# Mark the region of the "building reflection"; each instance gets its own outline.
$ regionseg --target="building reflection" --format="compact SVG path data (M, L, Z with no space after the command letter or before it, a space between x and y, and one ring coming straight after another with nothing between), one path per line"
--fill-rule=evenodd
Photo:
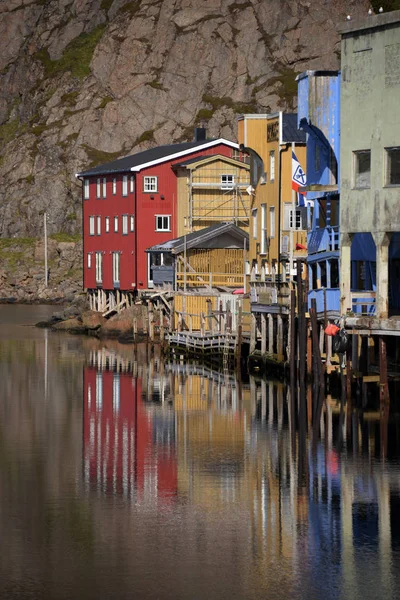
M314 592L332 597L359 597L364 593L390 596L397 580L391 552L400 542L400 534L395 515L400 502L398 468L390 461L379 460L382 434L381 424L373 414L346 414L340 402L328 396L316 423L312 423L291 400L290 389L283 383L250 378L246 383L195 364L169 363L156 356L143 358L133 356L127 362L104 350L91 352L89 364L84 371L84 479L90 491L118 498L134 499L136 506L151 506L171 501L190 508L193 520L185 522L185 528L214 540L212 529L220 518L225 524L233 510L236 524L229 543L239 539L253 558L241 575L252 589L257 581L258 594L267 596L271 579L282 588L284 597L302 593L296 588L304 570L323 573L327 561L341 569L341 592L337 591L338 577L335 569L327 569L325 578L317 577L313 583ZM391 448L393 457L398 450Z

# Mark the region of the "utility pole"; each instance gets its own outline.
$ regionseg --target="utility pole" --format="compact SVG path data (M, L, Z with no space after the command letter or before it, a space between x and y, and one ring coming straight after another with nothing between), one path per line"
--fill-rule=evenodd
M45 211L44 216L44 249L45 269L45 287L48 287L48 262L47 241L47 214Z

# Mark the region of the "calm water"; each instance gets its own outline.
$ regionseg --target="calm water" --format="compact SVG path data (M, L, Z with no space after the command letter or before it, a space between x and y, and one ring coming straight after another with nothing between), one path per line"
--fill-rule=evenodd
M163 363L158 356L148 356L144 346L136 348L37 329L29 325L46 318L54 310L49 307L0 306L0 538L0 599L111 599L217 599L394 599L400 597L400 467L396 451L400 429L393 423L389 428L388 459L380 461L381 427L373 414L364 419L341 412L337 402L328 398L320 427L312 434L311 424L298 434L298 417L291 412L288 392L282 384L253 380L242 384L198 366Z

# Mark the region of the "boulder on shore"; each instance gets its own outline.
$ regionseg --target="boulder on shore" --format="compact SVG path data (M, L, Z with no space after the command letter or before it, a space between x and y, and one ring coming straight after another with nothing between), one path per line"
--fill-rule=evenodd
M82 313L80 318L84 327L89 330L97 330L105 325L106 321L101 312L91 311L86 311Z
M59 322L52 325L52 329L60 331L66 331L74 333L86 333L87 329L80 320L76 318L72 318L64 321Z

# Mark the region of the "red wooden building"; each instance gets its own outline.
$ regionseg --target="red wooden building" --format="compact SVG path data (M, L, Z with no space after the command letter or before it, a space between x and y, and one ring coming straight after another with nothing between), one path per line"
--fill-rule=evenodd
M84 367L84 417L83 436L84 458L84 480L90 489L105 494L117 496L121 495L139 500L169 502L176 498L178 482L175 442L175 423L172 415L151 411L151 401L147 409L143 399L142 379L130 374L90 367Z
M239 147L236 143L221 138L210 140L205 139L205 129L198 129L196 133L196 139L191 142L160 146L78 173L77 177L82 181L84 271L84 286L96 301L97 310L104 308L110 296L117 301L122 295L131 293L134 288L144 289L148 287L149 272L147 248L177 237L177 175L172 167L184 158L188 159L215 154L238 157Z

